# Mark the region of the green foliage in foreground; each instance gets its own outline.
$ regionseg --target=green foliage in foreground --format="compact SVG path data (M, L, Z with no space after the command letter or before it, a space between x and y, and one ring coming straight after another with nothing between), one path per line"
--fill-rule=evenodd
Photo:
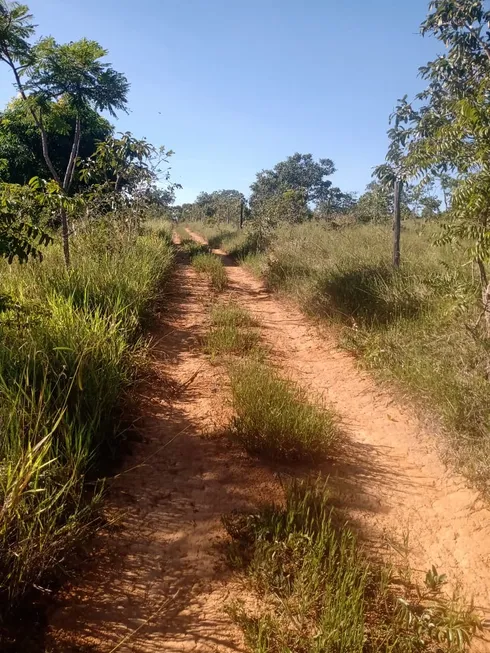
M232 424L232 435L248 452L264 455L273 459L287 461L314 460L329 453L338 436L338 427L334 412L319 404L312 404L308 398L308 393L297 384L279 377L271 368L256 361L251 360L235 365L231 370L231 385L235 415Z
M199 253L192 258L192 265L198 273L206 276L213 289L221 293L226 287L227 283L227 275L223 263L219 257L210 253Z
M26 266L1 264L0 293L5 299L0 317L1 340L0 349L0 598L12 606L35 585L45 582L65 559L70 548L84 536L93 518L91 508L99 493L99 489L88 491L83 479L88 472L93 479L101 451L107 452L115 437L114 420L116 407L132 379L139 349L139 328L172 262L172 255L168 233L144 234L130 237L110 224L106 232L101 224L93 233L85 232L74 239L73 268L67 272L63 265L62 251L53 245L42 263L32 263Z
M326 486L318 481L306 480L287 485L285 507L268 506L252 514L235 514L222 518L231 539L227 555L233 566L244 569L263 600L260 612L251 613L237 602L229 611L243 629L248 647L256 653L375 653L416 653L434 651L457 653L465 650L479 627L479 622L472 609L447 599L440 590L444 579L434 570L427 574L425 587L417 592L395 595L390 585L390 575L367 564L353 533L332 510Z

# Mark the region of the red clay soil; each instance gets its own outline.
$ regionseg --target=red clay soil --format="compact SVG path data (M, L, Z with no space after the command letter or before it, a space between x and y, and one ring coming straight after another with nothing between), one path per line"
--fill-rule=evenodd
M77 576L77 580L60 595L50 621L46 650L58 653L81 652L155 653L243 651L242 635L224 611L231 598L244 597L244 590L230 574L219 546L225 535L220 520L222 514L256 505L280 495L277 480L257 462L232 445L222 432L229 417L220 369L211 365L203 354L200 342L207 310L208 287L187 264L179 263L153 335L155 345L151 379L143 386L139 397L141 418L137 425L142 437L126 462L126 470L114 481L107 500L108 516L119 515L118 525L100 533L93 542L91 558Z
M321 396L337 410L348 432L345 449L330 469L331 480L341 494L342 503L374 548L387 541L404 542L408 536L408 562L413 569L425 572L434 564L440 573L447 573L453 590L461 590L468 599L472 598L485 617L490 617L490 511L476 491L468 488L464 479L453 474L442 463L436 449L436 439L410 408L400 403L394 395L374 381L370 375L360 370L352 356L338 347L333 334L310 323L295 305L275 298L256 277L243 267L238 266L221 250L213 250L224 259L228 272L230 291L237 301L258 319L262 327L262 334L276 360L290 377ZM490 651L490 644L479 641L471 650ZM202 237L189 231L190 236L199 242L206 242Z

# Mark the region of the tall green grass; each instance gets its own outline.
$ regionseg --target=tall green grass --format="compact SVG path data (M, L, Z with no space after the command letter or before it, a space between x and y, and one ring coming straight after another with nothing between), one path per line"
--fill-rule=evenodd
M49 579L56 571L73 545L79 543L90 527L93 516L92 507L100 495L100 488L95 480L101 453L117 445L116 410L135 373L141 342L141 328L170 268L173 258L169 233L165 228L129 237L124 231L99 229L78 235L73 242L73 266L68 272L64 268L61 251L54 245L43 260L25 266L0 264L0 294L9 298L0 317L0 503L0 599L5 609L15 606L28 591ZM84 481L87 475L92 479L89 487Z
M409 653L436 652L457 653L467 650L473 636L480 628L479 621L472 609L445 596L441 585L443 578L434 571L427 574L425 586L418 588L396 589L389 571L369 564L363 554L356 537L339 515L333 512L328 490L321 481L293 481L286 486L285 506L269 505L250 513L236 513L224 516L223 521L230 537L227 557L232 566L245 571L260 599L258 610L251 611L241 603L230 606L230 613L242 627L249 650L259 653Z

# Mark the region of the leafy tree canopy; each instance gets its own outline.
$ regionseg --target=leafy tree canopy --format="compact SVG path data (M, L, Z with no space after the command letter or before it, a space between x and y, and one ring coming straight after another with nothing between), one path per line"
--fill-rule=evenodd
M433 35L445 44L446 52L420 69L427 86L411 105L404 103L403 112L398 112L397 119L406 153L403 162L405 168L411 175L422 175L426 179L442 176L443 188L451 192L451 211L458 220L448 228L448 238L455 237L472 242L473 256L482 263L490 257L490 233L487 225L490 214L490 142L488 138L490 131L490 33L488 29L490 12L482 0L436 0L430 4L429 13L422 26L422 33Z
M49 178L50 174L43 155L39 132L31 114L23 100L15 98L0 115L0 157L5 163L0 172L0 180L25 185L34 176ZM76 117L75 109L63 98L59 100L46 103L44 109L44 126L49 139L51 158L56 169L65 170L69 162L75 129ZM112 127L108 121L92 109L88 108L81 113L81 137L79 151L79 157L83 159L90 157L95 151L97 142L103 141L112 134Z
M328 178L335 172L334 161L325 158L315 161L311 154L304 154L296 153L283 161L276 164L272 170L263 170L257 174L257 179L251 186L251 204L277 196L289 190L304 191L307 203L316 203L330 200L332 183Z
M84 39L66 44L59 44L51 37L42 39L31 49L31 64L25 71L26 80L24 87L39 103L65 97L77 111L82 111L89 106L99 111L107 111L115 117L117 110L126 110L127 96L129 89L129 83L124 75L114 70L109 63L101 61L109 53L95 41Z

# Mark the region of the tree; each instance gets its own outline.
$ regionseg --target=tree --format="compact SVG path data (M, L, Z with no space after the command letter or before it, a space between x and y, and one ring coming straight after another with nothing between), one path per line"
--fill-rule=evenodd
M334 161L325 158L314 161L312 154L304 154L296 153L275 165L273 169L259 172L256 180L251 186L252 193L250 200L252 207L254 203L280 195L288 190L304 191L306 203L330 202L332 183L328 178L335 172Z
M434 196L429 195L421 199L421 212L420 217L426 219L430 219L435 217L440 214L440 210L441 202L438 198Z
M440 185L443 195L445 210L447 211L450 209L452 201L452 195L457 186L457 180L449 174L442 172L439 176L439 181Z
M242 203L246 200L244 196L240 191L233 189L224 189L209 193L204 191L198 194L192 210L187 210L189 219L204 220L215 222L225 222L228 224L232 222L239 223Z
M44 159L53 179L57 182L65 195L69 194L73 181L81 141L83 116L88 110L107 111L113 116L117 110L125 110L129 85L126 78L101 60L108 54L97 42L85 39L67 44L58 44L52 37L44 39L34 46L30 46L29 39L35 31L27 6L0 0L0 57L12 70L17 88L29 111L40 134ZM53 101L62 98L67 102L75 113L75 129L68 164L64 170L56 170L51 156L49 139L45 124L46 107ZM60 214L62 226L63 247L66 266L70 266L69 231L67 214L63 207Z
M328 200L322 200L318 202L315 208L315 216L321 219L327 219L336 214L346 214L354 212L357 205L356 195L353 193L345 193L336 187L331 187L329 191L330 196Z
M367 185L364 193L359 198L355 211L359 220L363 222L371 222L378 223L387 220L393 211L393 193L392 189L387 188L378 181L374 180Z
M427 82L427 88L416 97L416 105L405 119L407 151L404 165L411 173L430 178L448 175L444 180L457 178L457 186L452 194L451 213L454 219L447 225L443 243L456 239L463 244L470 243L469 252L479 269L482 286L483 313L490 333L490 288L486 266L490 258L490 141L488 137L490 130L490 33L488 29L490 14L482 0L437 0L430 3L428 16L422 25L422 34L432 34L446 46L446 52L421 68L421 75Z
M83 200L88 195L89 201L83 202L86 217L90 217L92 212L96 215L114 213L125 219L130 228L140 223L143 215L150 208L160 211L167 208L175 200L175 189L180 188L180 184L170 183L170 168L161 169L163 164L167 164L173 152L163 147L157 148L143 139L137 139L128 131L118 137L112 136L98 144L93 155L80 163L79 177L89 188L82 196Z
M394 209L394 186L392 183L384 184L375 178L366 187L365 191L360 197L356 205L354 212L358 220L362 222L375 222L373 223L385 222L392 218ZM413 187L405 183L400 201L400 206L401 218L406 219L415 215L412 207L413 199Z
M424 185L419 184L410 188L410 202L413 212L417 217L421 217L425 219L429 219L435 217L440 214L441 201L434 193L434 182L432 181Z
M36 176L44 178L50 177L50 173L43 156L41 142L38 129L23 99L14 99L0 115L0 160L5 160L5 166L0 172L0 180L20 184L27 184L30 179ZM44 125L49 143L51 159L56 170L65 170L68 165L75 131L76 115L72 106L63 98L56 102L46 103L44 115ZM82 160L89 157L95 152L97 142L103 141L112 134L112 127L108 121L90 108L82 116L79 156Z
M291 224L303 222L311 217L311 213L308 208L305 195L307 193L302 189L288 189L281 193L269 198L263 199L255 208L254 212L257 218L265 221L272 228L276 226L281 222L285 222Z

